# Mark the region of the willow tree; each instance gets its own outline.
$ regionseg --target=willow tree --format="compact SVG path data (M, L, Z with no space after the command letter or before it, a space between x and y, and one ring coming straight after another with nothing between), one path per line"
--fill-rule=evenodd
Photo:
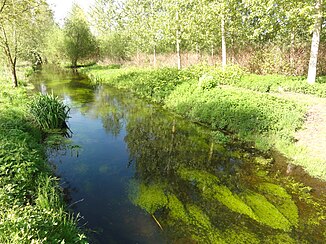
M64 27L64 50L67 57L71 62L72 67L77 67L78 61L82 59L87 58L95 54L97 48L95 36L91 33L89 25L84 12L77 4L73 4L71 12L67 19L65 20Z
M43 36L42 33L46 28L47 20L52 20L52 15L46 2L42 0L3 0L0 4L0 46L6 58L7 64L11 72L13 85L17 88L18 83L16 67L19 59L27 59L30 53L35 51L42 41Z

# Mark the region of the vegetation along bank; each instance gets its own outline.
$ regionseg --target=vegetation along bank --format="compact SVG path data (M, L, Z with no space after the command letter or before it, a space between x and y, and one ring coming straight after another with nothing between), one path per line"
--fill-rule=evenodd
M206 66L195 66L182 70L172 68L154 69L141 69L137 68L119 69L119 66L113 65L109 66L95 66L82 69L83 73L87 74L93 81L112 85L119 88L130 90L141 97L163 105L164 107L193 121L204 123L214 130L222 130L233 133L236 138L252 143L259 149L264 150L275 149L289 158L293 164L301 165L310 175L326 180L326 166L322 155L312 155L308 153L309 146L296 143L297 131L305 126L305 117L312 101L325 98L326 84L321 81L312 86L308 85L302 77L270 76L263 76L248 74L236 66L230 66L222 69ZM299 93L303 96L311 97L311 100L296 98Z
M0 196L0 243L85 243L86 239L77 226L77 219L68 213L62 198L62 192L56 179L50 169L45 157L44 137L49 131L63 126L68 109L53 96L37 96L31 100L27 93L27 87L12 88L11 84L4 80L0 80ZM40 112L53 115L47 119ZM53 113L53 109L58 109L59 113Z

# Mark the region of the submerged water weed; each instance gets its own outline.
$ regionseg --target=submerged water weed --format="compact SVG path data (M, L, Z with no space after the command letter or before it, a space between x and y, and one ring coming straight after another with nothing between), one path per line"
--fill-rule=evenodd
M258 188L271 203L289 220L292 225L296 227L298 226L299 218L298 208L290 196L283 187L270 183L261 183Z
M156 184L148 186L142 183L140 184L136 181L131 181L129 187L129 199L136 205L147 211L148 213L153 214L158 210L166 206L168 201L167 197L164 192L162 187Z
M181 168L178 173L182 179L192 182L202 193L203 197L210 200L216 200L218 201L227 207L232 211L243 214L260 223L265 224L275 229L280 229L286 231L290 231L293 226L297 226L298 222L298 210L291 198L282 187L272 184L262 184L260 188L259 188L266 196L260 194L247 189L238 195L231 192L226 186L219 184L217 177L207 172L196 170ZM266 200L266 197L271 200Z
M70 108L61 101L60 101L58 97L54 96L53 94L49 95L49 94L44 95L42 94L37 95L39 96L35 96L29 106L30 110L29 110L34 122L43 130L47 132L49 131L67 129L66 121L69 117Z

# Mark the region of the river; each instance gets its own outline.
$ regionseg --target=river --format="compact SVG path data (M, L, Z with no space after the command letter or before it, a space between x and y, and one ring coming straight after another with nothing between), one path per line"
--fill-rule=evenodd
M288 172L291 168L269 156L258 152L253 148L231 140L230 137L220 132L213 132L202 126L192 123L164 110L158 106L137 98L128 92L103 85L93 85L84 77L61 71L48 70L37 74L32 77L36 90L44 92L52 92L64 100L71 108L70 117L68 123L72 133L70 140L71 147L48 151L48 158L65 191L68 204L75 214L80 213L79 224L86 229L91 243L324 243L326 238L325 207L325 196L314 185L324 187L323 183L315 181L310 188L297 181L298 177L290 177Z

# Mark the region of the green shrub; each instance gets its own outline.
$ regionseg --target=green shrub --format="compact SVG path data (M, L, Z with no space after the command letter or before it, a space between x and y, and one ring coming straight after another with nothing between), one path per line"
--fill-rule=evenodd
M33 120L37 125L39 127L44 131L68 129L66 122L69 116L69 111L70 111L69 107L52 94L53 95L47 95L40 94L34 97L30 105L30 113L32 116Z
M198 80L198 86L206 89L210 89L215 87L218 85L228 85L237 84L246 73L240 66L235 65L231 65L224 67L217 67L201 65L193 66L189 68L187 73L194 79Z
M186 80L188 76L185 75L176 69L172 68L165 68L156 70L144 69L131 69L127 71L122 69L116 71L108 69L104 70L99 69L95 67L96 68L90 69L86 69L82 72L84 72L95 82L102 82L113 85L118 88L130 90L139 96L143 98L149 99L155 102L162 103L164 100L178 84L180 84Z

